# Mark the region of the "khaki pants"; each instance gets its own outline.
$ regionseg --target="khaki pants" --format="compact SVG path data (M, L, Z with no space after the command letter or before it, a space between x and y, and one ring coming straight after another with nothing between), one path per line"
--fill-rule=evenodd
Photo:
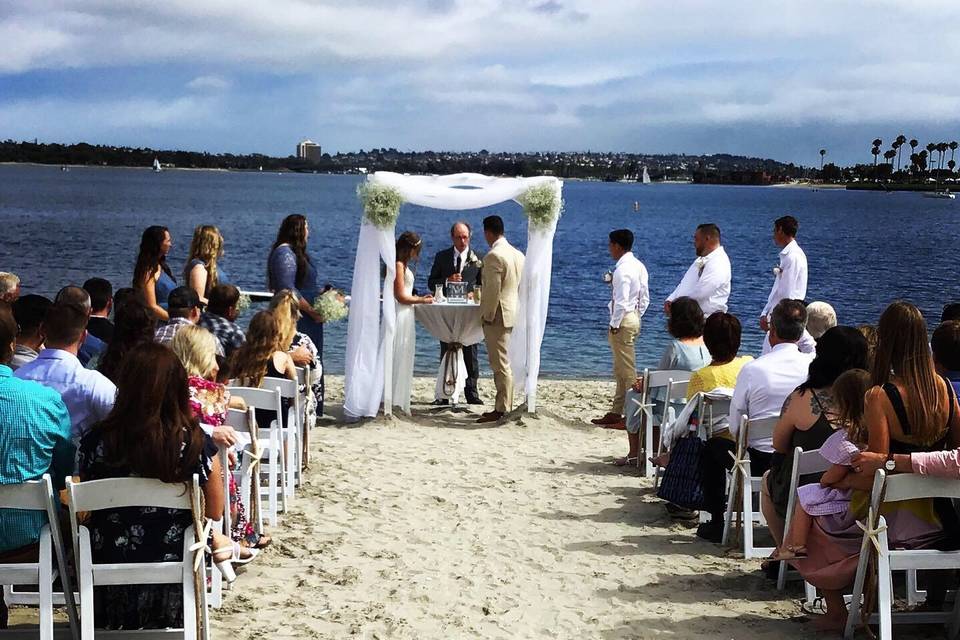
M483 331L490 364L494 377L496 391L495 412L507 413L512 409L513 401L513 379L508 356L508 344L512 329L503 326L502 312L499 308L493 322L483 324Z
M617 386L611 412L618 415L624 415L625 394L636 380L636 363L635 341L640 329L640 318L636 312L630 312L624 316L617 333L608 330L608 339L613 355L613 373Z

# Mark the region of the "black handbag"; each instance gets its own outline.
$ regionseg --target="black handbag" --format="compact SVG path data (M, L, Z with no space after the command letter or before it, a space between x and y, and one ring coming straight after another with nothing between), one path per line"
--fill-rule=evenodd
M705 443L694 433L693 433L678 440L670 452L670 458L662 476L657 493L657 497L684 508L694 510L702 508L703 496L700 465L704 453Z

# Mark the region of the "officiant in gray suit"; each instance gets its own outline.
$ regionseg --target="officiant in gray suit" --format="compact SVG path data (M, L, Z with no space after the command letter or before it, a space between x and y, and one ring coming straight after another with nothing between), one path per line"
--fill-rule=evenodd
M453 246L437 253L434 259L428 282L432 294L438 285L446 286L447 282L467 282L467 291L472 291L473 287L481 284L482 263L480 257L470 248L471 230L469 223L458 221L451 228L451 237ZM462 349L468 375L465 386L465 394L468 404L483 404L478 395L477 382L479 375L479 362L477 352L478 345L470 345ZM441 342L441 359L447 350L449 345ZM437 400L434 404L447 404L448 400Z

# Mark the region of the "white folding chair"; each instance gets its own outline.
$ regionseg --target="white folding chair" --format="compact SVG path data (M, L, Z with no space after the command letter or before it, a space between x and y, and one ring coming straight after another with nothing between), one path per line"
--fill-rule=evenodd
M46 513L48 523L42 527L39 537L39 556L37 562L9 563L0 562L0 585L37 585L39 590L34 595L39 611L39 639L44 640L54 640L53 607L55 603L53 585L59 574L63 588L61 596L67 609L71 635L75 640L79 637L78 618L72 583L67 569L66 556L58 518L57 498L49 474L44 474L41 479L18 484L0 485L0 509L15 509L27 511L41 511ZM6 634L0 632L0 637Z
M689 380L675 380L669 377L665 390L665 402L660 424L660 436L656 444L655 457L670 449L665 448L665 437L667 426L676 420L676 409L675 402L685 402ZM654 489L658 489L660 477L664 467L651 463L647 460L647 469L654 468Z
M183 558L179 561L136 563L94 563L89 527L78 523L79 513L130 507L153 507L165 509L182 509L192 513L200 511L200 493L198 477L194 474L191 485L184 483L164 483L159 480L133 477L104 479L77 483L68 477L67 486L70 497L70 517L80 594L81 618L81 640L109 637L137 638L157 636L159 631L166 637L180 637L186 640L206 640L209 628L206 589L200 588L200 602L196 601L194 578L195 553L204 554L206 540L201 541L204 547L195 552L192 547L197 543L193 524L187 527L183 535ZM178 630L96 630L94 611L94 590L96 586L178 584L182 587L184 628ZM198 638L197 619L198 607L200 614L200 638Z
M281 423L281 433L284 439L285 447L284 457L286 476L285 491L288 499L293 499L294 491L302 482L302 434L304 419L302 409L300 388L297 381L281 378L265 377L261 385L261 389L275 389L279 391L282 399L286 399L290 402L288 409L284 414L279 414Z
M239 459L238 466L232 473L240 492L241 500L247 509L247 517L252 522L257 533L263 533L263 526L260 505L260 474L257 468L263 455L260 445L264 440L259 437L254 408L250 407L245 411L228 409L225 424L233 427L237 433L239 441L235 449ZM225 525L228 529L233 529L232 516L227 509Z
M805 451L800 447L795 447L793 454L793 462L789 494L784 529L784 536L790 529L798 498L797 493L800 477L807 475L826 472L832 464L820 455L819 450ZM788 561L780 561L777 585L779 591L784 590L789 566ZM805 592L808 602L812 602L816 596L816 588L805 582Z
M735 461L730 477L728 496L722 539L722 544L727 546L731 534L736 502L739 496L741 500L740 512L743 526L743 551L745 559L765 557L774 551L773 547L754 547L754 525L758 524L762 526L766 524L761 511L753 508L754 494L759 495L762 477L752 477L748 447L748 441L772 437L773 429L780 418L750 419L745 415L740 418L741 426L738 433Z
M316 424L317 419L316 410L316 401L312 392L313 370L309 364L302 367L297 367L298 383L302 389L301 396L301 409L304 418L301 439L301 453L302 467L306 468L309 464L309 451L310 431Z
M952 611L907 612L894 614L892 610L893 598L892 571L912 571L960 569L960 551L943 551L932 549L890 549L885 519L880 513L881 504L924 498L941 498L960 499L960 480L908 474L886 475L883 469L877 469L871 496L871 504L866 523L844 637L852 638L861 621L860 609L865 586L870 556L877 554L877 612L870 617L869 624L880 623L880 640L888 640L893 637L892 628L893 623L924 624L947 623L947 638L957 638L960 634L960 597L955 599Z
M644 458L654 455L655 448L653 428L660 425L668 414L669 406L669 400L665 398L663 409L658 416L654 414L655 404L652 397L653 392L659 389L663 389L666 395L668 385L672 383L676 384L675 394L683 393L679 398L686 397L686 388L692 372L681 370L666 370L652 371L646 368L643 373L643 391L639 400L634 398L635 407L631 408L635 416L642 414L641 419L644 425L644 453L640 458ZM645 477L653 477L657 476L657 470L650 464L646 464ZM638 459L638 467L642 461Z
M282 409L281 394L278 389L260 389L232 386L227 388L232 395L243 398L249 408L253 410L260 409L274 411L277 417L270 425L257 425L259 440L258 444L262 455L258 468L261 477L266 476L266 487L260 482L260 497L267 496L268 520L271 527L277 525L279 511L286 511L287 507L285 460L282 431Z

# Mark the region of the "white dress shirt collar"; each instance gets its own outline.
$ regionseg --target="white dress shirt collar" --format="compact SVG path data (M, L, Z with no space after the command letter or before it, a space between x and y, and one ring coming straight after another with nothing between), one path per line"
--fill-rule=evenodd
M794 238L786 245L781 249L780 254L781 256L785 256L796 251L799 247L799 246Z

